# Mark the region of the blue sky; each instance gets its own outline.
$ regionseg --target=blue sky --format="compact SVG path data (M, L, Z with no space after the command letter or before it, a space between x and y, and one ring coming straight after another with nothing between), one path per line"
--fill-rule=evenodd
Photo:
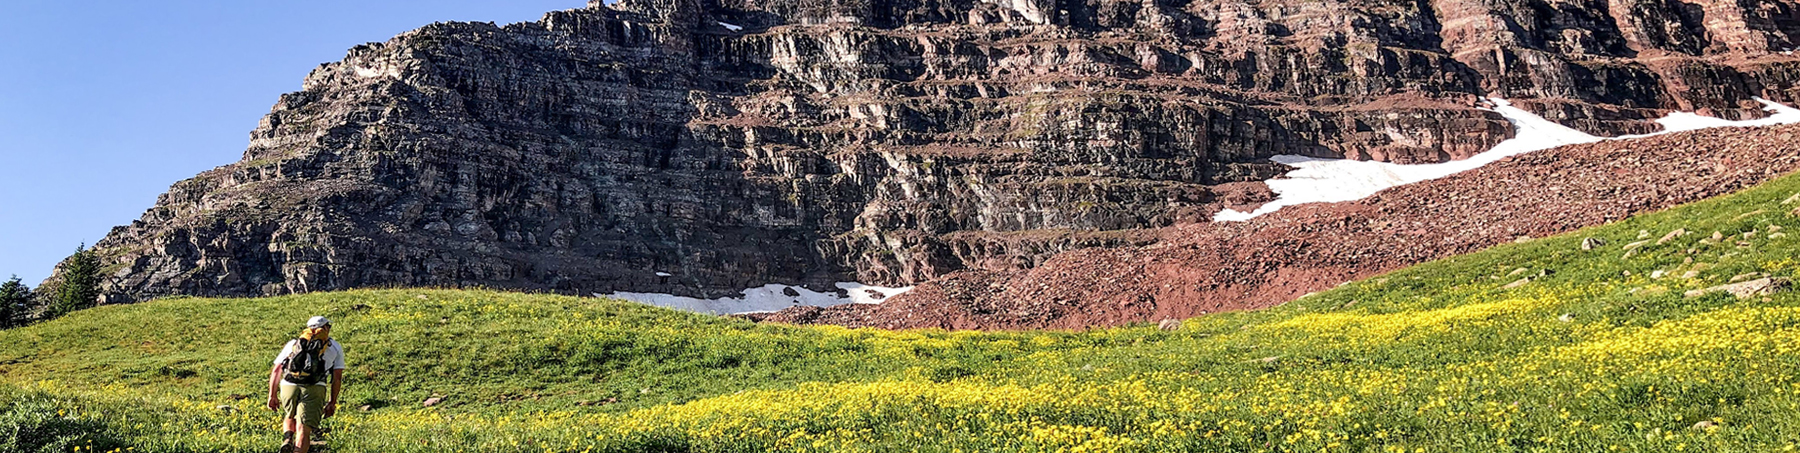
M393 35L437 21L486 21L506 23L536 20L548 11L583 7L586 0L318 0L303 2L244 1L0 0L0 280L16 274L33 286L46 277L54 264L82 243L93 244L112 227L136 220L172 183L240 158L252 129L282 93L298 90L303 77L318 64L339 60L349 48L365 42L384 41Z

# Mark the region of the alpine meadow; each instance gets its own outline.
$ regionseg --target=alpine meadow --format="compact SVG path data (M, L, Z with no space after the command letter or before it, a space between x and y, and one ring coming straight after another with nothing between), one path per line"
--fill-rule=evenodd
M908 331L767 325L599 299L472 290L366 290L256 299L178 298L84 310L51 322L0 332L0 376L7 384L0 419L0 449L16 451L250 452L268 449L272 420L254 408L266 345L292 335L284 321L321 310L345 326L337 336L352 347L346 413L327 421L333 450L343 452L504 451L528 452L757 451L1045 451L1389 452L1504 451L1759 452L1794 448L1800 425L1800 294L1706 291L1727 283L1795 278L1800 240L1800 177L1787 176L1748 191L1610 224L1407 268L1261 311L1219 314L1189 320L1173 331L1151 326L1034 332ZM157 319L206 320L174 329ZM444 402L426 409L418 403L433 396Z
M0 384L0 453L1800 453L1800 0L320 0L308 2L72 2L0 0L0 104Z

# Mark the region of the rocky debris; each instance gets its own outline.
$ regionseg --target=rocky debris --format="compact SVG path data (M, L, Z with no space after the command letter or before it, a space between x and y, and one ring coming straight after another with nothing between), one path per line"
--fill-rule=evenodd
M1177 331L1181 329L1183 323L1179 320L1173 319L1163 319L1158 326L1161 331Z
M1770 295L1787 291L1792 288L1792 281L1787 278L1761 278L1753 280L1688 291L1684 295L1688 297L1698 297L1714 293L1723 292L1728 293L1738 298L1745 298Z
M1737 191L1800 169L1800 125L1753 129L1726 128L1564 147L1518 156L1454 176L1391 189L1360 201L1296 206L1247 222L1186 225L1163 229L1163 242L1147 247L1066 252L1033 269L1007 272L971 271L923 284L878 306L844 306L808 312L805 322L778 312L769 320L893 328L924 327L1009 329L1038 328L1074 328L1189 317L1199 313L1261 308L1407 266L1487 248L1523 235L1545 237ZM1117 307L1121 298L1140 300L1147 296L1151 303Z
M1779 52L1797 41L1791 2L1712 2L1702 22L1685 2L1638 2L1624 9L1591 3L1502 0L1237 1L877 2L628 0L547 14L541 21L520 24L440 23L361 47L307 75L302 91L284 95L254 132L242 160L175 184L140 220L114 230L95 247L106 260L105 302L122 303L166 295L255 296L374 286L486 287L584 294L628 290L714 298L768 283L823 285L845 280L892 285L927 281L960 272L1009 274L1039 267L1058 254L1089 248L1134 248L1156 242L1155 229L1205 221L1222 208L1253 206L1274 198L1261 182L1287 170L1267 157L1284 154L1418 163L1468 157L1514 134L1510 123L1476 105L1489 94L1591 133L1648 132L1668 109L1695 110L1732 119L1761 116L1752 96L1793 102L1800 59ZM1395 232L1416 230L1396 219Z
M445 398L442 396L435 396L428 398L422 402L422 407L432 407L440 404L444 402Z
M1512 289L1524 286L1530 283L1533 280L1529 278L1524 278L1512 282L1502 286L1501 289Z
M601 406L618 403L618 398L614 397L610 397L601 400L595 401L586 400L578 401L574 404L577 406L587 407L592 406Z

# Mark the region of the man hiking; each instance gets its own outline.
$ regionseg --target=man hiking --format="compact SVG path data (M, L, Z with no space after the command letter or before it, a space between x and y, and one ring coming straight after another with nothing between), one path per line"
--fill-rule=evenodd
M338 405L345 366L342 347L330 338L331 324L327 317L315 316L310 319L298 338L290 340L274 360L269 379L268 407L282 413L285 437L282 450L298 453L308 453L311 446L311 437L317 430L322 419L334 415ZM329 377L329 393L327 393L327 373Z

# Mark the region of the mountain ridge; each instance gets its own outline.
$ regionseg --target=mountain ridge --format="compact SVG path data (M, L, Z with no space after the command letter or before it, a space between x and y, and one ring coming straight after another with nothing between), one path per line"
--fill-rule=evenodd
M1432 1L1252 2L707 2L637 1L550 13L538 22L504 25L442 22L356 49L309 74L301 92L285 94L254 133L243 160L176 184L140 220L116 229L97 245L107 267L105 302L121 303L169 295L266 295L379 286L482 286L579 294L627 290L713 297L772 282L827 289L837 281L911 285L963 270L1012 272L1035 267L1068 250L1149 245L1157 228L1202 222L1226 207L1254 206L1273 198L1260 182L1286 171L1266 158L1282 154L1424 163L1467 157L1511 136L1509 123L1474 106L1478 97L1499 94L1575 128L1612 134L1644 132L1666 110L1696 110L1727 118L1757 117L1753 96L1793 102L1800 60L1778 50L1793 47L1800 24L1793 2L1709 2L1704 20L1653 2Z

